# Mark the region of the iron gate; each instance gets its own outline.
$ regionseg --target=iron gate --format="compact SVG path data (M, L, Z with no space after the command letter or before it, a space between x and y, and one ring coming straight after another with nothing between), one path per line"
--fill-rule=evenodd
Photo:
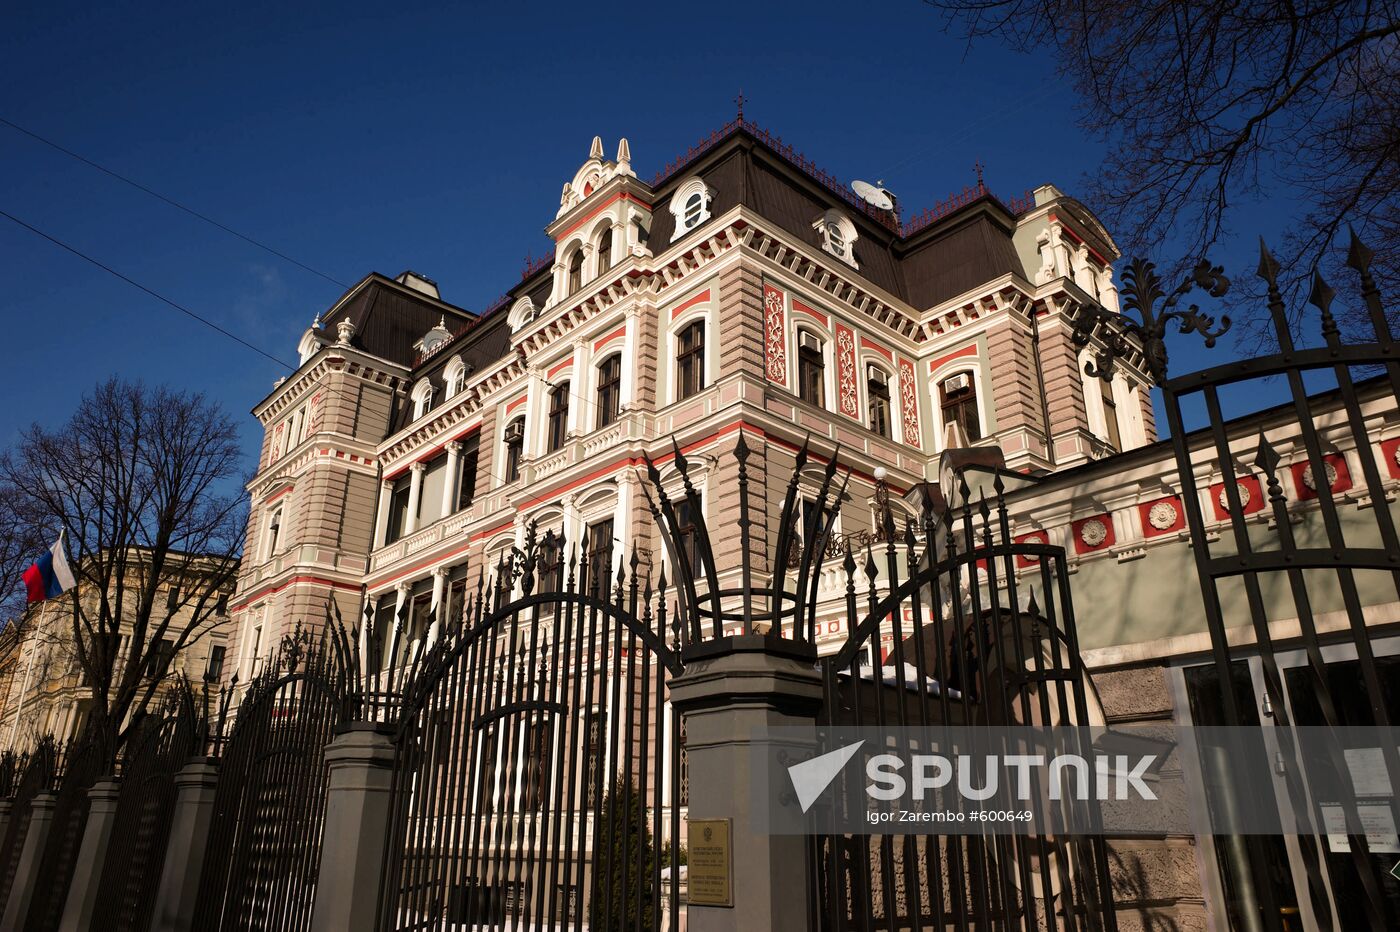
M121 779L115 817L102 868L96 909L109 932L143 932L150 928L170 830L176 796L175 775L195 755L203 752L207 738L207 722L203 714L206 696L197 701L188 683L183 681L166 695L159 707L138 726L127 740L121 762Z
M612 540L586 549L551 532L538 539L532 526L524 546L495 568L493 579L422 636L427 647L388 651L389 658L404 657L406 693L394 738L393 819L381 893L381 927L390 930L468 928L679 929L681 911L666 867L677 862L681 814L678 718L667 702L667 683L680 664L666 643L665 576L653 582L636 549L613 576Z
M13 785L13 793L8 796L11 806L7 825L0 843L0 915L4 910L13 886L24 841L32 814L31 805L36 796L50 791L54 777L57 753L52 735L40 738L33 750L25 753L13 762L19 777Z
M293 932L309 927L319 865L327 779L324 750L346 713L353 662L346 654L342 639L329 623L316 638L300 626L283 641L277 653L253 679L236 710L236 717L226 738L219 739L220 769L194 924L200 930L271 930ZM223 696L216 735L222 735L232 689Z
M1385 478L1400 477L1400 453L1393 441L1379 445L1389 459L1379 463L1372 430L1392 418L1400 398L1400 363L1381 296L1370 271L1371 252L1353 234L1347 263L1359 276L1363 341L1347 342L1332 308L1337 295L1316 271L1300 327L1317 327L1312 346L1296 343L1278 281L1280 267L1262 244L1258 274L1267 288L1268 317L1277 352L1170 378L1163 336L1169 323L1206 336L1208 346L1229 326L1178 302L1195 287L1220 298L1229 286L1220 269L1201 263L1190 278L1168 295L1150 263L1132 262L1124 278L1125 309L1139 313L1142 323L1102 312L1087 315L1078 331L1082 346L1091 328L1107 323L1107 344L1085 370L1110 379L1117 355L1139 351L1162 392L1211 645L1209 697L1217 719L1197 724L1268 726L1282 751L1279 766L1292 806L1314 814L1316 834L1298 837L1306 883L1294 885L1280 865L1281 840L1258 835L1215 840L1225 901L1220 908L1232 927L1290 932L1309 911L1317 928L1400 928L1400 881L1389 872L1396 856L1372 853L1358 817L1358 795L1335 801L1346 820L1347 843L1339 852L1309 791L1307 765L1295 756L1291 726L1392 726L1400 703L1400 667L1378 663L1363 606L1362 587L1400 599L1400 544ZM1273 420L1289 422L1265 432L1266 412L1254 411L1255 436L1243 436L1225 415L1227 394L1264 378L1283 381L1287 400ZM1265 693L1261 704L1239 672L1250 654L1258 658ZM1325 631L1317 604L1339 598L1344 622ZM1380 742L1392 786L1400 769L1395 742ZM1279 662L1282 649L1302 650L1306 663L1290 673ZM1248 615L1232 620L1222 608L1227 596L1242 597ZM1340 646L1356 657L1342 668L1328 662L1323 651ZM1394 795L1365 801L1391 813L1392 825L1400 822ZM1204 409L1205 428L1188 433L1185 424L1192 407ZM1270 627L1292 614L1297 632ZM1282 450L1268 434L1297 436ZM1343 689L1360 701L1343 704ZM1233 638L1242 625L1251 637ZM1207 526L1224 524L1213 538Z

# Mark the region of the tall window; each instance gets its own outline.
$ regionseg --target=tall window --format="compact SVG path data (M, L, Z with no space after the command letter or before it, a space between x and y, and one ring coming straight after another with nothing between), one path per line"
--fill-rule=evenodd
M509 423L504 433L505 451L505 461L504 480L508 483L517 481L520 477L520 467L523 454L524 434L524 418L517 418Z
M267 529L266 552L265 559L271 559L278 551L282 519L282 509L278 508L271 515Z
M1114 396L1112 382L1101 383L1101 394L1107 441L1115 450L1119 451L1123 450L1117 408Z
M806 402L819 406L824 405L824 357L822 343L815 335L805 331L799 331L798 374L799 396Z
M220 683L226 655L226 647L222 645L211 646L204 678L207 683Z
M566 438L569 404L570 384L567 380L558 384L551 392L548 419L548 448L550 452L560 449L564 443Z
M588 526L586 565L588 576L587 590L591 595L606 594L610 582L612 562L612 549L614 533L614 521L609 518Z
M940 383L940 402L944 427L957 422L968 441L978 440L981 436L977 397L972 374L965 372L949 376Z
M607 272L611 266L612 232L609 228L603 232L597 243L598 254L597 269L600 276Z
M867 370L868 420L869 429L888 439L891 435L891 404L888 374L877 366L871 365Z
M618 417L620 405L621 355L612 355L598 367L597 412L597 426L601 428L614 422Z
M683 399L698 393L704 386L705 338L703 321L698 321L689 325L679 334L677 356L677 391L678 399Z
M525 744L525 772L523 782L523 809L535 810L544 808L549 789L549 774L551 739L549 720L537 718L526 723Z
M691 567L692 572L698 575L701 567L697 528L698 523L703 517L692 509L688 499L682 498L674 503L678 534L677 544L686 555Z
M147 655L146 660L147 664L146 673L147 677L153 679L162 677L169 674L174 655L174 640L162 637Z
M538 583L535 591L539 593L560 592L563 588L564 561L558 535L552 535L545 538L540 545L536 570Z
M582 270L584 257L582 247L574 251L569 260L567 285L569 294L582 288Z
M473 500L477 478L480 434L475 433L464 441L459 460L459 473L457 477L457 496L456 509L461 510L470 506Z
M386 545L393 543L401 537L406 527L411 488L410 474L406 473L396 480L391 491L386 529L385 541Z

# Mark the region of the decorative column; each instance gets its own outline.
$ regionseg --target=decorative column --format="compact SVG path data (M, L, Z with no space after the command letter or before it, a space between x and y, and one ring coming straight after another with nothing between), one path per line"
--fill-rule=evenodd
M730 638L731 654L689 658L686 672L672 681L671 700L685 716L687 758L689 770L689 821L729 819L729 879L732 907L697 904L694 889L687 910L689 932L731 932L765 928L774 932L805 932L811 927L807 836L770 834L756 829L762 820L752 783L758 753L755 736L772 727L814 725L822 694L821 675L816 671L814 651L784 655L767 652L761 634Z
M329 771L321 858L311 925L312 932L374 932L378 927L378 896L391 819L390 794L395 749L389 737L366 722L338 735L325 750L325 761Z
M405 521L405 528L404 535L408 536L417 530L418 513L421 502L423 476L427 466L420 462L416 462L411 465L410 494Z
M152 932L188 932L192 930L196 904L213 815L218 768L213 758L196 758L187 763L174 777L175 800L165 858L154 902Z
M462 444L458 441L453 441L446 444L447 460L441 514L445 517L452 514L455 510L460 471L459 467Z
M375 546L384 546L386 540L393 483L385 479L380 486L379 499L373 539Z
M591 380L587 362L587 342L581 339L573 341L571 393L575 396L569 400L569 422L566 426L566 436L580 435L589 431L596 418L594 395L590 387Z
M53 820L56 798L52 793L36 795L31 802L31 815L22 844L21 851L0 925L0 930L17 932L22 929L30 907L41 866L42 855Z
M111 836L115 825L120 787L119 781L115 778L97 782L89 791L89 811L73 872L72 879L59 927L59 932L88 932L102 927L97 920L97 901L100 882Z

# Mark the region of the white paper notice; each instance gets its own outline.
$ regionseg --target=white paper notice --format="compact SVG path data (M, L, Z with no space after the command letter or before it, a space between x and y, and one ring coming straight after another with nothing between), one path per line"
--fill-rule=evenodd
M1400 853L1400 837L1397 833L1389 805L1363 805L1358 806L1358 813L1370 853ZM1345 815L1341 806L1324 804L1322 808L1325 830L1328 835L1329 850L1333 852L1347 852L1351 850L1347 833Z

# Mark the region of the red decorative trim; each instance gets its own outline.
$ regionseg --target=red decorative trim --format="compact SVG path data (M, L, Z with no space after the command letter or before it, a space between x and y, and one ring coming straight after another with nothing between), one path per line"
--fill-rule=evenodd
M921 447L921 433L919 424L918 397L914 365L910 360L900 356L899 363L899 382L904 442L917 448Z
M1049 544L1048 532L1043 531L1033 531L1014 537L1016 543ZM1036 566L1041 562L1039 557L1028 557L1018 554L1016 558L1017 568L1026 568Z
M1062 231L1075 243L1085 245L1088 249L1089 253L1103 265L1108 266L1112 264L1096 250L1085 242L1085 240L1060 218L1053 212L1048 215L1048 220L1052 222L1060 222Z
M310 409L308 417L308 433L313 434L320 430L323 416L323 402L324 390L317 390L312 396L310 403Z
M354 591L358 591L361 587L357 584L336 581L313 576L297 576L280 585L267 587L252 594L245 596L238 602L231 606L232 611L241 610L253 602L268 595L274 594L294 585L303 584L323 585L332 588Z
M1241 488L1241 496L1249 499L1243 506L1243 513L1247 515L1260 511L1265 507L1265 497L1259 480L1251 476L1237 478L1237 482ZM1221 503L1225 489L1225 482L1213 484L1209 488L1209 496L1216 520L1227 522L1230 518L1229 510Z
M837 324L835 328L836 337L837 389L838 410L849 417L859 420L860 416L859 411L857 385L857 372L854 331L850 328Z
M469 539L474 542L494 536L504 530L514 526L514 521L512 520L487 530L476 533Z
M784 292L770 285L764 284L765 321L765 355L766 373L770 381L778 385L787 386Z
M573 364L573 359L571 357L559 363L547 371L547 378L552 379L555 375L564 370L570 368Z
M1109 513L1086 517L1072 523L1071 527L1075 552L1081 554L1106 550L1115 544L1116 538L1112 519ZM1083 538L1082 531L1085 526L1094 521L1102 522L1106 531L1104 539L1096 544L1088 544Z
M1184 507L1179 497L1171 496L1140 504L1138 508L1140 513L1141 525L1144 537L1154 537L1177 532L1185 527ZM1175 519L1169 527L1159 528L1151 523L1150 514L1153 508L1162 503L1168 504L1175 510Z
M1397 451L1400 451L1400 438L1382 442L1380 446L1388 473L1393 478L1400 478L1400 461L1397 461Z
M1337 454L1325 454L1324 461L1336 469L1337 477L1330 487L1333 493L1345 491L1352 487L1352 481L1344 457ZM1291 467L1296 491L1299 500L1310 500L1318 497L1318 492L1314 489L1308 487L1304 480L1304 476L1310 465L1306 459L1302 462L1296 463Z
M556 242L562 241L580 228L586 225L613 204L619 201L633 201L650 211L654 206L627 192L618 192L614 196L603 202L563 232L556 237ZM524 277L528 277L529 271L527 265L527 273Z
M692 307L696 305L710 300L711 293L708 288L674 308L671 314L671 319L673 320Z
M860 345L862 349L869 349L881 354L892 363L894 362L894 355L891 350L874 341L862 336L860 339Z
M978 346L974 343L957 350L932 359L929 364L929 372L932 373L945 364L959 358L978 355Z
M611 341L625 336L626 332L626 325L611 333L604 336L594 342L593 347L595 353Z
M794 314L800 313L808 315L822 323L823 326L829 326L829 318L825 315L813 309L794 298L792 302L792 310Z
M505 408L505 413L508 415L515 409L526 402L528 396L523 393L520 397L508 403Z
M293 490L296 484L292 483L285 486L275 493L270 496L265 500L264 504L270 504Z

